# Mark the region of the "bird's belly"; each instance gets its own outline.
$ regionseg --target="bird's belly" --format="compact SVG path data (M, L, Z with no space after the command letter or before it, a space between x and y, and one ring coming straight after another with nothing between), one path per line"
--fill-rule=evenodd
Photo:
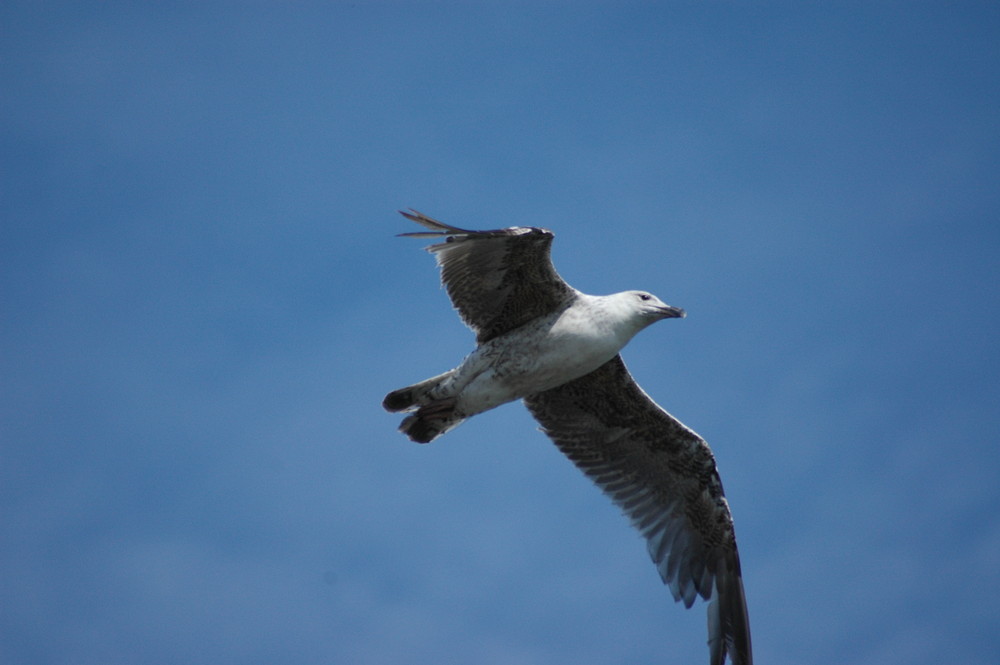
M459 392L463 412L469 415L491 409L501 404L556 387L593 371L616 355L621 348L614 341L592 336L569 334L548 334L530 343L505 343L488 344L474 352L462 365L471 369L477 365L481 368Z
M612 358L619 351L617 347L588 340L582 340L569 337L550 340L536 357L529 357L522 360L515 359L511 364L510 380L517 385L522 396L550 389L589 373Z

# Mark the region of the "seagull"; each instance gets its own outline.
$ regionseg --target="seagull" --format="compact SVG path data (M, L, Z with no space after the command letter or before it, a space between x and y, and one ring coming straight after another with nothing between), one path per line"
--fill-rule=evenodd
M656 404L634 381L618 353L636 334L658 320L685 317L685 312L644 291L627 291L604 296L585 295L559 277L549 257L554 234L543 228L518 226L478 232L450 226L411 209L400 214L430 230L399 235L444 240L425 248L436 256L443 284L460 317L476 333L477 347L455 369L389 393L382 403L388 412L408 412L398 429L415 442L426 444L475 415L520 398L558 448L623 511L647 542L648 553L675 600L690 608L698 597L707 600L710 665L753 665L749 622L732 517L711 450L703 439Z

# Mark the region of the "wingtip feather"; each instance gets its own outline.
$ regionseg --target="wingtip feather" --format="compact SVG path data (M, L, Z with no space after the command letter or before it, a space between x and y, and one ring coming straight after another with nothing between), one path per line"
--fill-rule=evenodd
M476 232L448 225L424 214L410 207L408 211L404 210L398 211L402 216L423 226L432 230L428 231L402 233L397 235L403 237L436 237L456 235L467 235L476 233Z
M710 655L710 664L715 665L723 665L727 655L731 665L752 665L752 652L748 617L742 579L738 569L719 572L716 582L716 588L708 608L708 620Z

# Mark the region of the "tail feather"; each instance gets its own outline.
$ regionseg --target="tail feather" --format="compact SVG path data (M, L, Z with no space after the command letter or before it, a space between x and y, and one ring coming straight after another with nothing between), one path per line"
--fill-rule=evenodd
M430 403L419 408L416 413L408 416L402 421L399 430L407 435L412 441L420 443L428 443L463 422L465 417L455 409L457 398L449 398Z
M451 370L413 385L392 391L384 398L383 406L387 411L396 412L413 410L432 401L431 391L452 375L455 370Z
M387 411L394 412L416 411L411 415L407 416L402 422L399 429L412 440L419 443L428 443L461 423L466 418L463 414L456 411L457 398L453 396L441 397L442 390L435 390L455 372L451 370L444 373L415 384L391 392L383 399L383 406Z
M407 387L390 392L385 398L383 402L383 408L391 412L395 412L404 411L410 409L414 406L415 401L412 387Z

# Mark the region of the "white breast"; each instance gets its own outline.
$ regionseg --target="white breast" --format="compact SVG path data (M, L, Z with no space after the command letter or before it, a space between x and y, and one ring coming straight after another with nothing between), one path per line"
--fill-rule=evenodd
M564 311L542 318L506 335L494 339L479 348L465 360L456 373L453 386L458 390L460 409L467 415L473 415L507 402L550 389L589 373L614 357L629 340L617 330L595 297L588 296Z

